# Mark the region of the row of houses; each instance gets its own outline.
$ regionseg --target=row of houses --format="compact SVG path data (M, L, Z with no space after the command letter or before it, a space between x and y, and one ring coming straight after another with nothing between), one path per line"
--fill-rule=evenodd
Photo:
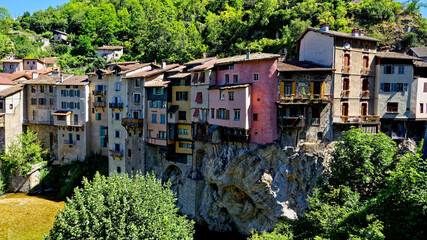
M364 36L362 31L355 28L351 34L331 31L325 23L320 29L308 27L298 40L299 61L284 62L284 54L252 53L225 58L205 57L181 65L161 63L119 62L107 64L107 69L100 69L85 76L75 76L57 73L35 74L30 79L17 82L0 91L0 128L3 144L8 143L14 134L25 129L36 131L52 154L53 159L60 163L83 158L88 152L93 151L109 156L109 171L125 172L146 171L149 164L147 159L161 159L166 167L171 162L180 168L194 169L195 179L203 158L194 143L270 144L279 142L284 145L296 146L301 142L328 142L338 139L342 131L354 126L375 134L382 130L393 139L423 138L427 119L427 63L417 56L377 50L379 40ZM101 55L113 57L122 47L104 46ZM25 65L28 60L24 59L15 61ZM2 65L5 70L10 62L6 60Z

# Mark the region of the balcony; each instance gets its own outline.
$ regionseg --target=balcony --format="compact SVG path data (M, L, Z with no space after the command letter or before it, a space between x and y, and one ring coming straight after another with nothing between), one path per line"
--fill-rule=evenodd
M64 140L64 145L74 145L77 143L75 141L71 140L72 141L68 140Z
M305 119L303 116L297 117L289 117L285 116L283 117L279 117L278 119L278 123L280 127L285 128L293 128L304 127L305 125Z
M361 93L361 98L369 98L370 96L369 90L363 90Z
M326 104L331 103L333 99L333 95L329 95L313 94L315 95L307 94L306 95L298 94L296 95L293 94L289 95L280 95L278 100L277 103L285 105L298 105L319 104Z
M125 127L143 127L143 119L124 118L122 118L121 124Z
M350 94L350 90L343 90L341 93L341 98L349 98Z
M119 150L110 150L110 156L113 157L119 157L119 158L123 157L123 151Z
M97 96L103 96L107 95L107 91L105 90L93 90L92 93L92 95Z
M109 103L109 108L114 109L123 109L123 103Z
M55 126L63 126L76 127L80 127L84 126L84 121L76 121L58 120L55 122Z
M340 116L339 118L335 118L334 120L334 123L343 124L379 124L380 122L380 116L366 115L368 116Z
M106 103L104 102L93 102L93 106L96 107L106 107Z
M52 120L43 121L37 120L32 120L24 119L23 121L24 125L54 125L54 121Z

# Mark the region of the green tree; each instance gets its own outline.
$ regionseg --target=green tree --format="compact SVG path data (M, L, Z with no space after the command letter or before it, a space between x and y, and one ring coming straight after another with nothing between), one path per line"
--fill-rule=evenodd
M55 219L54 225L46 239L192 239L194 223L179 215L175 204L176 198L173 192L169 189L170 183L164 185L151 174L144 176L137 174L131 177L125 174L121 175L115 174L109 177L101 176L98 172L90 183L86 178L83 182L83 188L76 188L72 197L67 202L63 211L59 212Z

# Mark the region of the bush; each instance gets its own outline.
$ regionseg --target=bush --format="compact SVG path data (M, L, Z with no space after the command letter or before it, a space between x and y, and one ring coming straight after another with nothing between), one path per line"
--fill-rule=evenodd
M175 204L176 198L170 187L170 183L164 185L151 174L144 176L137 174L129 178L126 174L120 175L115 174L109 177L101 176L98 172L90 183L85 177L82 188L75 188L73 197L68 200L64 210L57 214L53 227L46 239L192 239L194 223L179 215Z
M5 184L2 176L0 174L0 195L4 194L5 192Z

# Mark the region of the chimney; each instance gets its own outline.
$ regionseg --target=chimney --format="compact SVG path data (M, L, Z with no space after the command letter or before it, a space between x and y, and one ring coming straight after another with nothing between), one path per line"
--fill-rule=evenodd
M365 34L365 30L364 29L360 29L359 31L359 35L362 36L366 35Z
M285 62L287 54L287 50L286 48L282 51L280 51L279 55L280 53L279 62Z
M60 83L64 82L63 81L63 73L61 71L60 76Z
M352 29L352 34L350 35L355 36L357 36L355 37L359 36L359 29L356 27Z
M320 25L320 30L325 31L329 31L329 26L330 26L329 22L325 22Z
M39 76L37 72L33 72L32 75L32 79L35 79L39 77L37 76Z
M380 51L383 52L389 52L390 48L390 46L384 46L380 48Z
M166 60L162 59L164 60L162 60L161 69L164 69L166 66Z
M247 49L246 56L246 60L249 60L250 58L250 51L251 50Z
M206 53L202 53L202 59L205 59L206 57Z

